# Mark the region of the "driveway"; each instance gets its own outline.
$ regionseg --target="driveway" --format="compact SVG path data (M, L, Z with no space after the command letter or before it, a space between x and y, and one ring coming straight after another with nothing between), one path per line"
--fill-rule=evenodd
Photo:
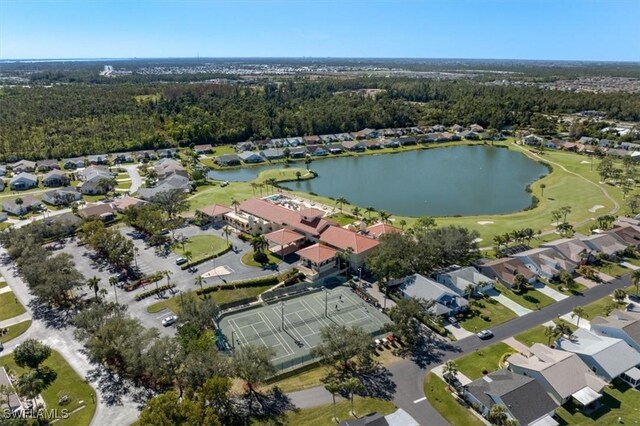
M142 185L142 179L140 175L136 164L132 164L128 165L122 165L121 167L126 170L129 175L131 179L131 186L127 191L131 194L135 193Z
M537 280L533 287L541 293L555 300L555 301L559 301L570 297L561 293L538 281Z
M497 291L492 289L493 290L486 291L485 293L498 302L514 312L520 317L528 314L532 312L532 310L526 308L513 301Z

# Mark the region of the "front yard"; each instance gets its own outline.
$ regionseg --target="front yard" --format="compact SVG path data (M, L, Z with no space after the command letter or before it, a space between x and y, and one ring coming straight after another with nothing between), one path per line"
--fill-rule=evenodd
M0 337L0 342L5 343L21 335L28 330L32 323L31 319L11 326L7 327L7 333L1 336Z
M529 347L536 343L540 343L545 345L549 344L549 338L545 334L545 325L539 325L521 333L515 336L514 336L516 340L524 344ZM553 322L557 324L561 322L569 326L569 327L574 332L577 328L576 326L566 321L562 320L556 320ZM553 337L552 340L553 343Z
M424 392L430 404L452 425L479 426L485 425L466 408L458 402L454 398L448 390L445 382L433 373L429 373L426 378L424 386Z
M518 294L507 288L501 284L496 284L494 288L506 297L526 308L534 310L547 306L555 302L555 300L535 289L529 289L526 293Z
M611 294L591 303L585 306L585 311L588 319L592 319L596 316L606 316L608 308L614 307L618 309L624 308L624 303L620 304L616 304L613 300ZM625 289L628 294L635 294L635 287L631 286Z
M482 299L475 302L471 309L477 309L479 312L471 317L460 321L460 325L468 331L476 333L475 332L498 325L516 318L517 316L514 312L492 299Z
M469 354L455 360L455 362L458 367L459 372L463 374L472 380L478 379L483 376L483 371L491 372L497 370L499 367L499 363L502 356L507 353L515 353L516 351L505 343L499 342L482 349Z

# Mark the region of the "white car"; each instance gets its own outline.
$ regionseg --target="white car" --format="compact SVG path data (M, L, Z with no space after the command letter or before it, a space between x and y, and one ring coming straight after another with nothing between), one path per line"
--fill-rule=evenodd
M187 259L183 257L180 257L175 260L176 265L181 265L187 263L188 261Z
M483 330L477 333L477 337L484 340L484 339L488 339L494 336L493 332L490 330Z
M178 317L176 315L172 315L167 317L162 320L162 325L166 327L173 325L177 321Z

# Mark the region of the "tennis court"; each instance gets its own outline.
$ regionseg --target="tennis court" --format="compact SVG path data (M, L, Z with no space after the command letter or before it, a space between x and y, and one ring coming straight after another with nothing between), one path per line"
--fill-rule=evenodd
M358 326L373 335L382 334L383 325L390 321L387 316L358 297L349 287L338 287L333 289L313 292L268 305L228 315L220 320L220 328L230 344L235 344L236 347L247 344L265 345L274 349L275 355L271 360L279 371L301 363L311 360L310 352L320 341L320 330L331 324Z

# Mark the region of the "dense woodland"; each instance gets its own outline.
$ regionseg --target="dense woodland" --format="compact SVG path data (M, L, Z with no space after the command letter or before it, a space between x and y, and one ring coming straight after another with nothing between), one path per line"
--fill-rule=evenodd
M588 109L602 111L612 120L640 121L640 96L622 93L598 94L565 92L507 86L490 86L471 81L436 81L405 79L356 78L313 81L297 79L284 83L267 83L259 85L228 85L199 83L127 84L73 84L48 87L36 85L29 88L13 87L0 90L0 157L9 160L13 157L34 159L47 157L56 158L76 155L205 143L220 144L255 139L353 131L365 128L400 127L421 124L477 124L496 129L506 126L531 127L541 132L551 132L556 125L545 117L544 113L569 113ZM385 90L373 98L349 90L379 88Z

